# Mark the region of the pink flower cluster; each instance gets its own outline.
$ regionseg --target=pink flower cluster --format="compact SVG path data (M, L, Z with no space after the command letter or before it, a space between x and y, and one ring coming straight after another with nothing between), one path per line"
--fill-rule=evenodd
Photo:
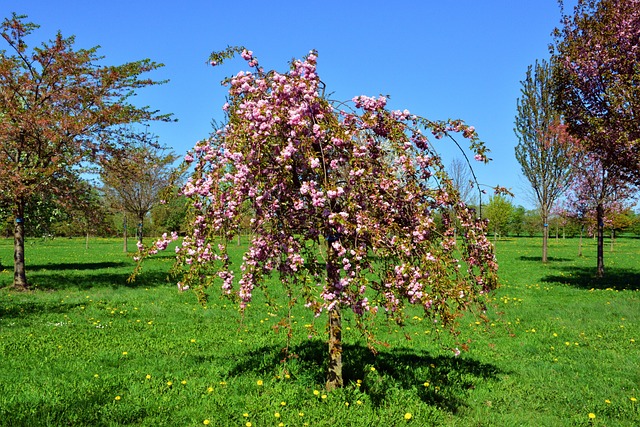
M485 237L486 224L458 198L439 157L422 130L444 137L456 131L471 139L471 149L480 156L486 149L476 138L475 130L460 121L434 122L411 115L408 110L387 111L385 97L356 96L352 101L360 113L341 110L318 92L322 85L316 71L317 55L312 51L304 59L292 61L289 72L241 72L228 79L227 125L209 139L199 142L185 160L193 164L194 172L181 191L191 202L192 215L189 232L175 251L184 276L179 287L190 286L197 292L218 282L223 293L237 298L242 309L252 300L255 290L264 287L264 276L278 274L284 286L297 287L304 295L306 305L317 313L347 307L360 318L382 311L401 322L404 304L418 304L432 320L449 324L472 303L483 305L483 294L495 287L497 266L490 242ZM241 228L250 229L252 239L236 275L227 254L226 242L234 238ZM250 63L255 60L250 50L237 52ZM155 245L158 250L165 249L169 238L165 235ZM327 258L325 263L318 260L318 253Z

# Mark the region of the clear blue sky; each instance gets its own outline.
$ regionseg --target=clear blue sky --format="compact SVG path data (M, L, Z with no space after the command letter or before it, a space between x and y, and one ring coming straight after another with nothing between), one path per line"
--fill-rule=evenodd
M242 60L214 68L207 65L208 55L229 45L244 45L253 51L264 67L287 71L290 58L304 56L311 48L319 51L318 71L333 99L347 100L357 95L389 95L391 109L406 109L431 119L460 118L473 125L491 150L492 162L488 165L474 164L481 184L509 186L516 195L514 202L529 208L533 205L524 193L528 186L513 153L517 140L513 132L516 101L527 67L537 59L547 58L552 29L559 24L560 11L556 0L471 0L341 1L303 2L299 1L139 0L0 0L0 16L7 17L13 12L26 15L41 27L32 38L31 44L53 37L56 31L76 36L76 46L84 48L100 45L106 63L114 64L148 58L166 65L152 77L170 80L169 84L141 91L135 103L175 114L178 123L151 125L152 132L181 155L210 133L212 119L223 120L221 107L225 100L225 91L219 84L224 77L246 68ZM456 154L446 146L441 146L447 165Z

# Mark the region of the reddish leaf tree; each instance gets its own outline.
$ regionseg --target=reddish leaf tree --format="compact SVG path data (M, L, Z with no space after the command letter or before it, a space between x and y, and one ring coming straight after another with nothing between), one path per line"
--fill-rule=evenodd
M24 211L26 202L33 193L46 187L64 191L55 184L64 181L63 176L78 174L81 163L94 161L103 153L110 151L115 143L113 136L123 124L153 120L168 120L168 116L129 104L128 99L137 89L162 82L138 77L161 66L147 59L116 66L102 66L96 48L75 50L73 37L65 38L59 33L51 40L29 50L26 39L38 26L24 21L25 17L15 15L4 20L0 28L2 37L9 46L11 52L0 51L0 198L10 205L15 218L14 247L14 288L28 289L24 260Z
M497 286L497 266L492 247L485 235L486 224L464 203L423 130L431 132L437 139L458 131L468 138L478 160L486 160L486 150L473 128L460 121L433 122L403 111L387 111L385 98L354 97L354 110L339 109L322 95L322 86L316 71L315 51L302 60L294 60L288 73L262 70L251 52L237 47L211 55L215 65L239 52L255 71L242 72L224 82L229 86L226 126L209 139L199 142L185 160L195 163L194 173L182 190L193 206L189 232L177 250L177 267L184 275L179 287L190 286L204 300L206 288L215 284L245 308L257 289L265 289L265 276L276 273L292 302L302 300L317 315L328 313L329 353L327 389L342 387L342 310L351 310L366 336L368 319L379 311L402 323L405 303L423 307L427 319L452 328L461 311L476 308L481 314L489 292ZM238 231L246 203L252 207L252 239L236 280L226 249ZM169 237L158 240L151 252L167 247Z
M554 71L557 88L556 98L558 108L569 127L569 132L578 138L584 150L594 153L604 168L610 171L617 169L616 176L634 183L640 183L640 127L638 123L640 116L640 29L640 0L578 0L573 15L564 17L562 28L555 30L556 41L553 51L557 66Z
M637 187L629 182L624 174L620 175L620 169L616 167L608 168L596 153L583 152L583 147L576 139L569 136L566 130L566 126L556 126L556 133L571 147L569 154L572 164L572 177L566 201L569 211L573 212L583 221L590 220L595 230L597 241L597 277L603 277L605 272L604 261L604 230L607 223L618 213L629 207L629 201L637 197Z

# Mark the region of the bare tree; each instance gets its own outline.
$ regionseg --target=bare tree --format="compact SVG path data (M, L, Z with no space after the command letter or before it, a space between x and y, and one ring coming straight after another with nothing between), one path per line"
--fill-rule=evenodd
M101 177L103 185L103 191L115 207L134 216L138 222L137 234L138 242L142 243L144 219L154 206L160 202L162 193L172 182L174 169L172 165L178 157L172 153L164 154L164 150L148 143L146 134L139 136L141 142L131 145L127 149L122 150L102 164Z

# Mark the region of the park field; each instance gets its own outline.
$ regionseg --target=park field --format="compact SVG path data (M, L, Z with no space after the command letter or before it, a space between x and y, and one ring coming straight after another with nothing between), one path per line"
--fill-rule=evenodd
M0 353L0 426L321 426L639 426L640 418L640 239L621 238L605 251L607 278L595 280L595 242L585 239L582 257L578 257L578 239L550 240L550 263L540 263L540 239L515 238L496 241L502 286L495 293L487 324L472 317L463 318L457 343L435 325L422 319L420 311L409 311L404 329L381 320L374 327L377 337L389 344L372 355L348 314L343 325L345 388L329 393L324 390L326 345L324 336L326 317L315 318L301 306L289 307L273 278L270 288L270 304L259 292L243 317L231 302L214 295L204 307L191 292L180 293L167 275L172 263L171 251L151 259L136 282L126 283L134 265L119 240L93 239L86 248L83 239L28 240L26 247L27 274L34 291L22 293L12 292L12 240L0 240ZM456 358L449 348L467 342L470 348ZM293 333L288 341L287 324Z

